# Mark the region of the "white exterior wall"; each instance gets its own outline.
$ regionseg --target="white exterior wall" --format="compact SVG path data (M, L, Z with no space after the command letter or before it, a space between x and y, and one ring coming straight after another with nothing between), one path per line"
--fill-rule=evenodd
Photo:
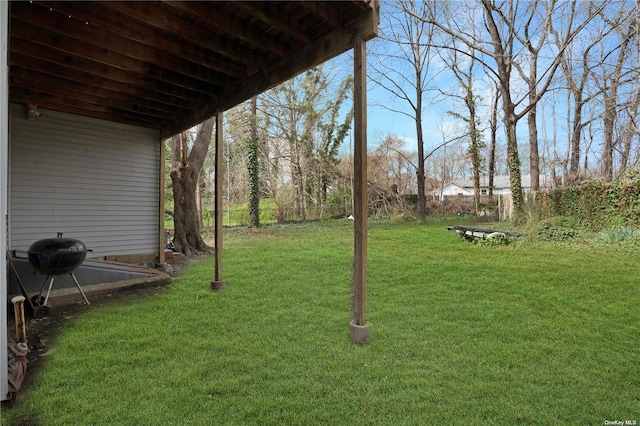
M442 194L445 196L456 196L460 195L467 196L472 196L474 191L470 191L464 188L462 188L454 184L446 184L443 189Z
M8 2L0 0L0 254L0 304L3 308L0 318L0 400L5 400L8 396L8 353L6 337L7 333L7 317L5 308L7 305L7 285L6 262L7 234L6 220L7 216L8 174L8 126L9 122L8 115L8 16Z
M494 195L500 195L507 194L511 194L511 188L509 187L505 188L495 188L493 192Z
M81 239L93 252L87 257L100 257L110 254L158 254L159 250L160 145L159 132L152 130L42 109L36 121L26 120L26 106L12 104L10 108L11 124L10 154L9 249L26 250L36 240L55 237L57 232L63 232L65 237Z

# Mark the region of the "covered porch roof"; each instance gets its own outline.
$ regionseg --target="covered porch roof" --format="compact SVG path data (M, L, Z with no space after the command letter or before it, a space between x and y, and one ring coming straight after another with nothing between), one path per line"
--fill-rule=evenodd
M353 47L356 37L366 41L376 36L378 19L377 0L333 1L218 1L200 2L178 1L145 1L141 2L99 1L72 2L58 1L10 1L9 65L10 69L9 102L33 105L74 114L157 129L166 137L191 127Z

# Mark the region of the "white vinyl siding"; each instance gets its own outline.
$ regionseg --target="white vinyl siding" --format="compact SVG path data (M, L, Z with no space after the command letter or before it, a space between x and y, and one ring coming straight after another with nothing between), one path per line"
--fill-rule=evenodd
M8 184L8 175L7 171L8 161L8 108L9 104L8 95L8 41L9 37L8 32L9 15L8 10L8 2L0 1L0 253L6 253L7 243L7 227L5 223L7 212ZM0 400L8 399L8 353L7 346L4 342L7 335L7 316L4 312L0 318L0 334L3 338L0 347ZM7 281L6 256L1 256L0 261L0 306L7 310Z
M160 144L159 133L155 130L115 123L47 110L40 110L41 115L34 121L26 120L26 106L13 104L11 108L10 169L10 249L26 250L37 239L56 237L56 232L63 232L65 237L81 239L93 252L88 257L100 257L110 254L137 254L158 253Z

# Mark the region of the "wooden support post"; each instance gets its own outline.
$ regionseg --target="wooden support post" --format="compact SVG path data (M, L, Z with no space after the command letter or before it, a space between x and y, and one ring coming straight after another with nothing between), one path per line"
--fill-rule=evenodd
M16 337L17 343L27 343L27 339L25 318L24 307L24 301L27 299L23 296L14 296L11 301L14 306L15 323L16 331Z
M221 276L222 258L222 250L223 240L222 236L223 224L223 207L222 205L223 193L223 112L218 112L216 119L215 154L215 217L214 234L215 245L214 249L215 257L215 272L214 279L211 283L211 288L215 291L221 291L225 289L226 285Z
M366 344L370 339L370 333L366 324L366 291L367 269L367 223L368 219L367 172L367 132L366 109L366 45L363 39L359 36L355 39L354 48L354 160L354 177L353 181L354 189L354 266L353 289L353 316L350 331L352 342L359 344Z
M160 265L166 262L165 255L166 242L165 233L166 231L164 226L165 220L165 204L164 200L165 196L165 152L166 151L165 142L161 140L160 143L159 174L159 213L158 218L159 222L158 231L158 254L157 258Z

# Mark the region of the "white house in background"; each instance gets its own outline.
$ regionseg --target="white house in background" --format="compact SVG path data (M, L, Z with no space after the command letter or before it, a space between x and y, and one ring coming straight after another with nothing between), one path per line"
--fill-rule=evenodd
M474 196L474 185L473 180L453 180L448 182L442 187L438 188L432 192L435 199L440 199L442 194L446 197L451 196ZM507 194L511 194L511 186L509 176L495 176L493 183L493 195ZM489 195L489 182L488 177L483 176L480 181L480 195ZM530 192L531 188L531 175L523 175L521 179L523 192ZM544 175L540 175L540 189L551 188L551 177Z

